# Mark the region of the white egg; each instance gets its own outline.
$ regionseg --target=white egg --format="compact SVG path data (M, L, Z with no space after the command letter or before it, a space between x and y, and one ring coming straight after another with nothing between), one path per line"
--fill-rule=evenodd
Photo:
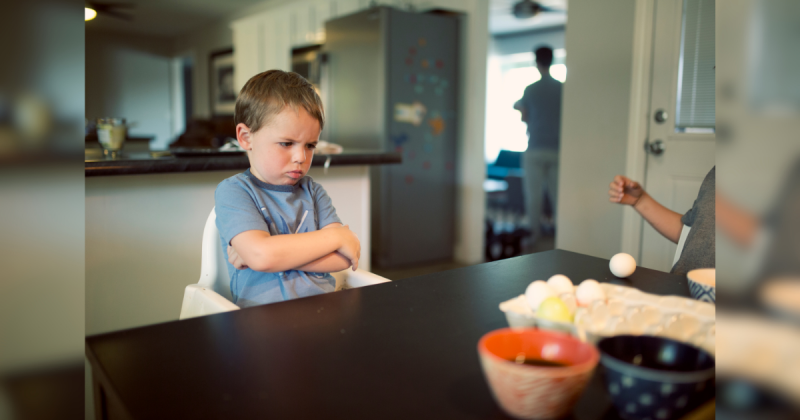
M610 272L619 278L626 278L633 274L636 269L636 261L632 256L626 253L618 253L612 257L609 263Z
M548 279L547 283L557 294L568 293L574 293L574 287L572 282L567 276L560 274L556 274Z
M578 306L585 307L589 306L592 302L606 299L605 293L596 280L592 279L587 279L582 282L575 291L575 295Z
M577 303L576 298L572 291L569 293L563 293L558 296L563 301L570 311L570 314L574 315L576 311L577 307Z
M525 292L526 300L530 308L535 312L538 308L542 301L549 297L557 295L556 293L544 280L536 280L527 287Z

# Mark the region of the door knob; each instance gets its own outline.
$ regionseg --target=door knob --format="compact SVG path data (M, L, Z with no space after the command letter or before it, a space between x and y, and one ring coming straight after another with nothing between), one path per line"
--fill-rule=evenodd
M660 109L656 111L654 115L654 119L657 123L661 124L665 122L668 118L669 116L667 112L662 109Z
M664 153L665 149L663 141L659 139L652 142L646 141L645 145L645 149L654 156L658 156Z

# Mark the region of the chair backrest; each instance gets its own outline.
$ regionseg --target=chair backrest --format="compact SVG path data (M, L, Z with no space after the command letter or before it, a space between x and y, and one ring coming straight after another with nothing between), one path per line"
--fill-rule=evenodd
M216 217L215 210L213 207L205 224L202 241L201 268L201 273L198 284L214 291L228 300L232 301L232 295L230 289L230 280L227 265L227 252L222 247L220 236L216 224Z
M678 261L682 253L683 247L684 249L686 239L691 229L689 226L683 225L680 237L674 258L672 264L673 267Z

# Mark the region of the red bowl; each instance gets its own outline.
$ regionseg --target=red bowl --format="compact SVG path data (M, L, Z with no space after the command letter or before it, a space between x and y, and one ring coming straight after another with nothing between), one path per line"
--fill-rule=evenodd
M478 351L483 371L495 400L506 413L514 417L525 419L539 419L558 418L566 415L581 395L599 360L599 352L593 345L581 341L569 335L557 332L532 328L505 328L490 332L483 336L478 343ZM514 361L520 354L529 359L541 359L566 364L566 366L548 367L519 364Z

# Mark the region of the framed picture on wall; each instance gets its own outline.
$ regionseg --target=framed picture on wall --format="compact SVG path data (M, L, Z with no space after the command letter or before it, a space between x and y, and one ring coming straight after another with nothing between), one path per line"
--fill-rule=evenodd
M210 67L209 71L210 89L209 93L211 112L213 116L233 116L237 93L234 88L234 74L233 49L226 49L210 53Z

